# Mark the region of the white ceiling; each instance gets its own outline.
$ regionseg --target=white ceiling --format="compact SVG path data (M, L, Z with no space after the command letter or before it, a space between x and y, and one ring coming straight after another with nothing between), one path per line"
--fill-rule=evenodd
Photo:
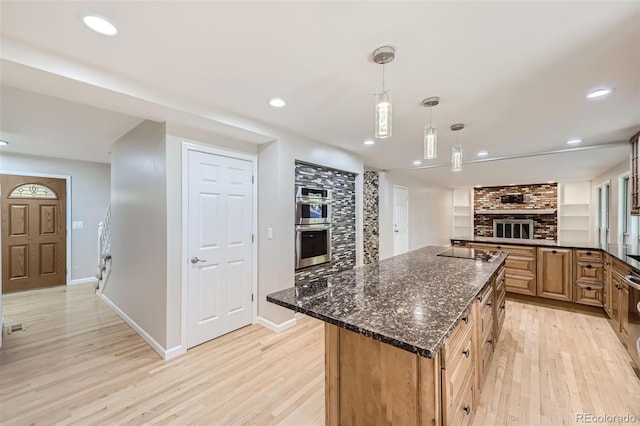
M56 140L68 139L76 145L58 142L57 155L81 158L77 140L94 145L103 156L109 141L143 118L179 121L258 144L273 139L269 129L280 128L357 153L369 166L381 169L410 169L421 154L421 134L428 112L419 104L424 97L439 96L442 103L433 109L433 120L440 134L440 159L429 161L444 167L410 171L422 179L448 186L509 184L592 178L624 160L629 152L625 145L612 145L608 148L466 165L462 173L453 174L446 165L456 135L447 129L458 121L466 125L459 135L467 160L474 160L477 150L488 150L493 158L568 148L566 139L582 137L584 147L625 141L640 128L640 2L453 2L318 2L124 1L113 2L55 1L35 2L1 1L2 109L0 119L0 136L12 135L7 128L29 119L69 123L66 139L63 129ZM387 43L397 49L396 59L386 67L387 85L391 88L394 108L394 136L367 148L362 141L373 136L373 92L380 90L382 67L371 61L372 50ZM7 113L16 105L26 105L19 95L35 97L28 90L88 106L44 102L59 115L47 118L43 105L34 116ZM80 19L87 13L105 15L121 30L117 37L109 38L88 31ZM99 109L105 110L93 141L76 135L73 119L88 126ZM587 91L601 84L617 88L609 98L595 102L584 99ZM18 150L21 143L44 136L21 125L22 133L6 150ZM266 103L273 95L285 98L288 107L274 110ZM6 101L7 86L23 89L10 91Z

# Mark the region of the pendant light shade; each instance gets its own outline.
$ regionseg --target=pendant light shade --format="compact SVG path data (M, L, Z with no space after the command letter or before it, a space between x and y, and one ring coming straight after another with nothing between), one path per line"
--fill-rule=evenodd
M452 172L458 172L462 171L463 153L462 147L459 143L459 134L458 132L464 128L464 124L455 124L451 126L451 130L456 132L456 145L452 149L452 157L451 168Z
M373 59L375 63L382 65L382 88L381 92L375 94L375 137L381 139L392 137L392 105L389 90L385 88L385 70L384 65L392 61L395 57L395 49L390 46L383 46L373 51Z
M429 127L425 125L424 136L424 159L437 159L437 131L435 128Z
M375 94L375 137L380 139L392 137L392 106L390 101L389 90L384 91L386 92Z
M424 132L423 137L424 149L424 153L423 158L428 160L437 158L437 131L432 125L432 107L439 104L439 97L431 97L423 100L422 105L429 108L429 125L425 124Z

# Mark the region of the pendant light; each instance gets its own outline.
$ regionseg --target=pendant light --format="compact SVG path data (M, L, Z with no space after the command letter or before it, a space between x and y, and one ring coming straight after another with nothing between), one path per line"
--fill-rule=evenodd
M383 46L373 51L373 59L375 63L382 65L382 92L374 94L375 98L375 137L381 139L392 137L392 106L391 104L389 90L385 88L385 70L384 65L394 60L395 56L395 49L390 46Z
M452 172L458 172L462 171L462 166L463 154L462 147L459 143L458 132L464 128L464 124L451 124L451 130L456 132L456 145L452 149Z
M422 101L422 105L429 108L429 122L428 126L425 124L423 139L424 145L424 159L437 159L437 131L432 125L432 107L439 105L439 97L430 97L426 98Z

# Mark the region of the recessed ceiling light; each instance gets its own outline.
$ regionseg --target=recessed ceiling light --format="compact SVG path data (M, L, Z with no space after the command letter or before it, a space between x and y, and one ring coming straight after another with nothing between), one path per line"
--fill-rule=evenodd
M423 163L419 160L417 160L412 163L415 165L420 165Z
M365 140L364 143L366 145L371 145L375 144L375 141L373 140Z
M572 138L567 141L567 144L572 145L578 144L582 142L582 140L578 138Z
M9 144L7 141L1 140L0 141L0 146L5 146Z
M590 91L586 96L587 99L599 99L604 97L610 94L615 90L611 88L609 88L601 87Z
M488 156L489 154L489 152L487 151L479 151L477 154L477 156L482 157Z
M118 31L116 27L111 23L104 18L97 16L89 15L84 17L83 16L83 21L87 27L100 34L108 36L113 36L117 35Z
M286 104L286 103L283 99L279 98L273 98L269 100L269 104L273 107L277 108L281 108L285 106Z

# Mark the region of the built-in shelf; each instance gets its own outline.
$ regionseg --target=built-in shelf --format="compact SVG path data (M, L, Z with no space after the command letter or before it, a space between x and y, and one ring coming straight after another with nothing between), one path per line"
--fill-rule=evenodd
M454 189L453 194L453 235L463 237L473 237L473 191L469 189Z
M555 214L556 209L520 209L522 210L510 209L506 210L475 210L475 214L496 215L514 214L521 215L538 215Z
M590 242L590 216L591 186L590 182L584 181L582 182L571 182L562 184L559 188L558 235L558 240L577 242Z

